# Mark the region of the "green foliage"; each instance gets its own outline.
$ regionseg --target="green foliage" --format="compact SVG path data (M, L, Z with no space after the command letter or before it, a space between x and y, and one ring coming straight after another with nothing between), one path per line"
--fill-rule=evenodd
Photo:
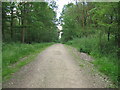
M9 2L3 2L3 6L2 4L3 10L1 11L3 11L2 15L3 21L2 20L3 26L3 30L2 28L3 36L3 41L8 42L16 42L21 41L23 43L42 42L48 42L55 41L57 39L57 35L56 18L56 12L53 10L57 7L55 7L56 4L54 2L54 6L52 6L51 7L52 2L50 5L46 2Z
M86 37L92 35L90 34L94 34L94 31L90 28L96 28L101 29L102 33L113 35L117 36L116 35L115 33L118 33L117 29L117 25L118 21L117 19L119 15L118 12L118 3L104 3L106 2L98 3L93 3L88 2L87 4L83 3L76 2L78 3L76 5L71 3L67 5L64 6L63 11L61 15L60 20L62 24L63 28L63 34L62 41L63 41L67 42L65 41L72 40L74 38L78 38L86 36ZM109 35L108 36L108 41L109 39ZM102 29L100 28L104 28L105 29Z
M71 41L69 41L66 43L75 47L80 51L82 52L89 53L90 55L91 52L90 51L95 49L97 45L96 44L98 43L95 43L99 40L96 41L96 39L92 38L89 40L89 39L85 37L80 39L78 38Z
M118 6L119 6L117 2L108 2L110 3L104 2L98 3L94 2L90 2L84 3L86 2L80 3L81 2L76 2L76 4L69 4L64 6L63 11L61 15L60 20L62 24L63 28L63 33L61 41L66 44L71 45L76 48L81 52L87 53L93 56L95 59L93 63L100 71L109 76L109 77L117 86L118 78L118 59L120 55L119 48L120 47L119 28L118 30L119 24L118 26L119 21L118 19L119 15L118 10L120 10Z
M88 38L86 38L86 37L74 39L70 41L69 40L66 44L70 45L76 48L81 52L84 52L89 54L94 57L95 60L92 63L103 73L108 76L109 76L109 77L117 86L118 78L118 59L116 53L116 49L113 44L113 41L112 41L108 43L106 43L106 45L102 47L102 51L104 52L101 52L100 47L99 41L99 37L93 36ZM106 42L106 40L107 40L105 36L103 37L102 38L102 42Z
M24 44L16 43L13 43L9 44L3 44L3 50L2 48L3 54L2 52L3 56L2 59L3 57L3 67L7 65L8 65L12 64L16 62L20 59L26 56L31 54L32 53L37 51L35 50L39 50L44 47L47 46L51 45L51 43L47 43L35 44Z
M109 77L114 83L115 84L117 85L118 83L118 64L117 64L113 62L114 58L104 57L100 57L102 58L96 58L96 59L93 63L101 72L108 76L109 76ZM111 63L110 61L111 59Z

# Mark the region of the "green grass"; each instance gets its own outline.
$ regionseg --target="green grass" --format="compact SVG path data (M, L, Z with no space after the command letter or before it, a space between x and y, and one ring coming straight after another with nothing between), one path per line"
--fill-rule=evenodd
M102 37L101 43L102 49L100 47L100 41L98 37L94 37L90 36L92 37L77 38L70 41L66 42L66 44L74 47L78 49L78 51L87 53L93 57L94 57L95 60L93 61L92 62L100 72L101 72L108 76L111 81L117 86L118 80L118 61L116 51L117 47L115 47L114 43L113 45L114 41L112 39L108 42L106 38L107 37Z
M2 53L3 54L2 59L3 60L2 65L2 70L3 68L2 73L3 81L4 81L9 78L10 78L12 73L16 72L18 70L23 66L27 64L33 60L34 60L34 59L38 54L39 53L47 47L53 44L54 43L42 43L26 44L15 43L11 43L9 44L3 44L3 48ZM23 60L21 59L26 58Z
M117 65L112 62L110 62L110 59L106 57L102 57L100 58L96 58L96 59L93 63L100 71L106 75L108 75L110 79L115 83L113 84L117 84L118 80L118 65Z

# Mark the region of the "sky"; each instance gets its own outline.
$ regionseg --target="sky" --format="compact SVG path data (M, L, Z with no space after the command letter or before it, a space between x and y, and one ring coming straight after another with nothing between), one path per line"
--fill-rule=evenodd
M71 0L56 0L56 3L58 7L57 11L56 9L57 15L57 19L59 19L61 12L62 14L62 10L64 6L65 5L66 5L71 2L74 2ZM57 26L59 30L62 30L62 26L60 25ZM61 34L64 32L60 32L59 35L59 39L61 39Z
M62 13L62 9L66 3L67 5L70 0L56 0L56 4L58 5L57 14L57 18L61 17L60 16L61 11Z
M75 1L72 0L56 0L56 3L58 7L57 11L56 9L57 15L57 19L59 19L61 13L64 6L64 5L68 5L67 4ZM59 30L62 30L62 26L58 25Z
M64 5L66 5L71 2L73 2L73 0L56 0L56 4L58 5L57 16L58 19L60 16L61 11L62 13L62 7L63 9Z

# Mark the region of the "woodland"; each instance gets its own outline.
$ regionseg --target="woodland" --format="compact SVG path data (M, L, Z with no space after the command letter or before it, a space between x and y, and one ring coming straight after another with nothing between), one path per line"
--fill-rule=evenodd
M2 5L2 42L3 50L2 48L3 56L3 77L4 77L13 72L15 72L10 69L9 70L9 65L16 63L19 59L31 54L36 53L36 50L47 47L48 46L57 43L62 43L77 48L78 51L86 53L90 55L95 58L95 62L91 62L96 66L96 68L106 75L117 85L120 79L120 74L118 69L120 61L120 6L120 2L80 2L76 1L75 3L70 3L64 6L61 13L61 15L58 20L57 18L57 14L55 10L59 7L56 5L56 1L46 2L3 2ZM62 30L61 31L57 28L58 24L62 26ZM59 35L60 32L63 32L62 35L61 39L58 39Z

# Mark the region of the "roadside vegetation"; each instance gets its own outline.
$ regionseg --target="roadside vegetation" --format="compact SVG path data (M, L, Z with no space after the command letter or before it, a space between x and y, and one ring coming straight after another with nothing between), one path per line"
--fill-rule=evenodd
M3 64L2 62L3 67L2 69L3 81L5 80L3 79L9 78L11 74L15 72L20 69L20 68L28 63L33 60L34 60L35 56L47 47L53 44L54 43L40 43L26 44L14 43L11 43L7 44L3 44L3 53L2 51L3 57L2 56Z
M47 3L49 2L2 2L2 42L3 40L2 49L2 69L3 67L2 74L3 80L9 78L11 74L15 72L28 63L33 60L34 60L35 56L47 47L53 44L53 42L57 41L57 35L58 37L57 29L56 20L57 22L56 16L56 12L53 10L57 8L55 1L51 1L51 2Z
M62 29L63 34L62 37L61 42L65 44L70 45L78 49L78 51L82 52L87 53L93 57L95 61L91 62L96 66L97 69L109 77L109 78L117 87L119 80L118 74L119 75L120 75L118 71L119 62L120 56L120 39L119 24L120 22L118 21L119 17L119 9L120 3L114 3L116 2L108 3L103 2L99 3L90 2L84 3L86 2L81 3L76 1L76 4L70 3L69 4L64 6L60 19L63 30Z
M116 86L120 79L119 75L120 75L118 71L118 67L120 60L120 14L119 16L120 8L120 3L114 2L109 2L107 3L103 2L99 3L91 2L80 2L76 0L76 2L74 3L68 3L70 4L64 6L63 10L59 19L59 21L57 20L55 11L57 8L56 2L54 0L50 0L48 4L48 2L14 2L2 2L2 37L3 41L2 58L2 65L3 69L2 76L3 74L3 79L9 78L11 74L17 71L21 67L33 60L38 53L43 50L47 47L54 44L50 42L57 42L58 40L58 33L62 31L58 31L57 25L59 24L61 25L63 30L62 29L63 34L62 35L61 42L72 46L76 48L81 52L85 52L94 57L95 60L92 62L97 68L111 79Z
M113 81L113 83L117 85L118 81L118 60L117 56L115 52L116 52L116 48L114 47L113 46L110 42L108 43L104 46L106 48L103 48L101 52L100 48L98 44L99 44L99 40L98 42L99 39L96 37L91 37L87 38L85 37L80 39L78 38L77 38L73 40L69 41L66 43L64 44L70 45L76 48L77 48L77 50L81 52L88 53L88 55L91 55L94 59L94 60L90 62L93 63L95 66L96 67L103 73L109 77L109 79ZM107 47L110 45L112 47Z

